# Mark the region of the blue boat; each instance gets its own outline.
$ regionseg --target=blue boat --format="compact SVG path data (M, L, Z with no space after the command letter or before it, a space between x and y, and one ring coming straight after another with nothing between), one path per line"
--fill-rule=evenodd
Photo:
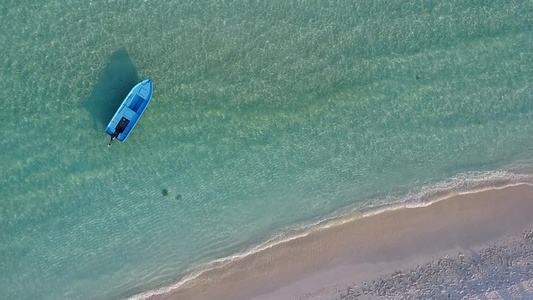
M124 142L127 138L133 129L149 103L151 99L153 91L153 83L151 79L147 79L134 86L120 106L107 126L106 133L111 136L111 140L108 145L109 147L114 139Z

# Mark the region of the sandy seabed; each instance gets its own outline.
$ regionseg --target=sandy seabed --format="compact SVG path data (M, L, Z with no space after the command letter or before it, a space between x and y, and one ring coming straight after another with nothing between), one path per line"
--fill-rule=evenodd
M423 207L401 208L354 219L341 224L322 228L300 237L274 245L207 271L167 293L152 296L147 299L198 300L244 300L297 299L301 300L338 299L533 299L533 185L518 185L449 197Z

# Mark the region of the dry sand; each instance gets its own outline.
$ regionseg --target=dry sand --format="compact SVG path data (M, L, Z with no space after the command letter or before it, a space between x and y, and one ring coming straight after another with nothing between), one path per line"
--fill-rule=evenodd
M423 276L434 276L433 280L440 280L436 274L445 275L448 270L425 274L419 265L430 268L432 264L441 265L443 260L453 257L460 262L465 256L474 261L482 249L490 249L491 245L517 234L521 234L533 228L533 187L527 184L449 197L424 207L395 209L315 231L305 236L285 242L235 260L226 265L203 273L197 278L166 294L154 296L148 299L197 300L237 300L304 299L308 300L327 299L375 299L380 292L377 288L382 288L392 293L387 285L380 287L375 278L400 282ZM417 280L430 285L432 281L418 279L403 286L412 289ZM529 268L529 262L517 258L514 265L522 263ZM399 270L404 270L402 274L411 274L411 277L401 277ZM515 242L515 249L524 249ZM365 290L363 285L368 285L370 289ZM532 244L526 240L526 246ZM517 281L515 285L523 284ZM447 291L441 291L444 296Z

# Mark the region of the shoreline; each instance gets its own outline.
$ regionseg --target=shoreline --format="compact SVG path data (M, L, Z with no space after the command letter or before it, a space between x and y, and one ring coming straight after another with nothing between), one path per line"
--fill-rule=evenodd
M345 288L351 284L431 260L435 256L455 255L459 252L470 251L486 246L506 236L533 228L533 222L529 216L533 214L533 186L525 184L490 188L443 197L425 205L412 207L405 205L331 223L325 222L317 230L265 247L247 255L237 256L210 269L199 272L194 279L183 282L180 286L142 297L135 299L236 299L320 299Z

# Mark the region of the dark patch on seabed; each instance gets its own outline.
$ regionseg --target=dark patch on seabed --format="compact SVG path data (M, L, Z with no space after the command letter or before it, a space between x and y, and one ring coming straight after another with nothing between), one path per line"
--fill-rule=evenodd
M96 128L100 124L106 126L130 90L139 80L137 71L128 53L125 48L121 48L111 54L110 60L106 67L101 71L98 77L98 81L90 96L84 101L83 106L87 109L94 119Z

